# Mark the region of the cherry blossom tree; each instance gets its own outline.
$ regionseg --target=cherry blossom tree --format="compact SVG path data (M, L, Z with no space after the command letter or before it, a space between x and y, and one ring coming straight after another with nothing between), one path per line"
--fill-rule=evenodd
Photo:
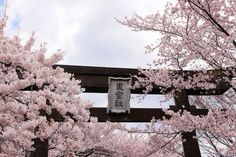
M146 92L151 91L154 86L162 87L162 91L174 94L179 90L183 90L192 88L209 90L217 87L221 81L233 88L222 96L216 96L213 98L192 97L190 102L198 107L209 109L208 116L194 116L186 111L181 111L177 113L169 111L165 112L173 117L169 120L158 121L162 124L155 132L169 133L168 137L174 134L174 138L163 143L162 147L158 144L151 144L155 148L153 153L162 152L167 147L169 142L174 141L175 137L179 132L196 130L198 133L198 138L200 142L201 150L209 156L232 156L236 155L235 127L235 90L235 81L231 79L235 76L236 54L236 43L235 39L236 31L236 17L234 13L236 6L236 1L232 0L177 0L173 3L167 4L163 13L157 13L143 17L135 13L131 18L126 17L124 21L118 20L118 22L131 28L135 31L150 31L158 34L159 38L153 43L146 46L146 53L156 53L156 57L151 65L149 69L140 69L141 74L147 77L141 77L137 76L138 81L134 87L146 87ZM151 141L162 141L163 136L159 134L154 134ZM178 156L183 156L179 151L178 143L175 143L176 147L172 152L176 152ZM195 74L193 70L199 70Z
M163 15L159 13L154 14L144 17L142 17L136 14L124 21L119 21L119 22L132 28L136 31L150 31L157 32L162 36L152 44L146 46L146 52L158 52L156 57L153 61L153 66L157 66L146 71L141 71L150 79L140 80L139 81L147 86L154 84L166 87L187 88L195 86L198 87L211 88L213 85L203 80L209 79L206 70L211 69L225 69L228 67L233 67L235 63L235 43L234 39L235 35L235 17L232 10L235 8L235 1L217 1L211 0L207 1L189 0L186 1L182 0L178 0L176 4L168 3ZM171 72L161 71L163 70L202 70L206 72L201 75L192 77L189 75L187 80L181 75L174 74L175 78ZM167 77L163 77L164 74ZM229 74L225 72L226 75Z
M6 24L6 17L0 20L0 81L1 79L0 88L0 131L1 137L0 152L1 156L25 156L28 152L33 151L33 139L48 140L49 146L49 152L50 156L73 156L78 151L82 151L86 149L83 140L85 127L83 123L89 121L89 113L88 108L90 104L83 101L79 98L79 94L83 91L79 85L80 81L74 79L71 74L66 73L60 68L53 69L52 65L62 59L63 53L59 51L55 53L49 58L45 58L46 48L42 44L39 50L32 50L34 39L33 34L25 44L21 44L20 38L17 36L10 38L5 35L4 28ZM52 114L57 114L63 119L63 123L58 122L52 118Z

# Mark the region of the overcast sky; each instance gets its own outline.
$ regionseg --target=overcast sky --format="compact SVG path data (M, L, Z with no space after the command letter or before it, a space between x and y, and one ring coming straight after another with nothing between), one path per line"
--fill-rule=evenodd
M20 36L25 39L29 36L32 31L36 32L37 43L38 45L46 41L49 52L50 53L58 49L63 49L66 53L65 59L62 63L68 64L94 66L130 67L136 68L141 65L144 66L152 61L152 55L144 55L145 48L144 50L145 45L154 42L158 35L152 32L132 32L129 28L118 23L114 18L123 19L126 15L131 16L134 12L142 15L146 15L154 13L158 10L163 10L167 0L86 0L8 0L8 8L7 12L9 17L7 33L11 34L15 34L19 31Z
M117 67L136 68L139 66L145 67L147 63L151 62L155 54L148 55L144 53L146 45L153 42L158 38L158 34L151 32L132 32L129 28L118 23L114 18L122 19L126 16L131 16L134 12L142 15L146 15L154 13L158 10L163 10L165 5L168 0L8 0L8 5L7 12L8 16L7 33L10 36L19 32L19 36L25 41L31 34L34 30L36 39L36 46L38 46L42 43L47 42L48 54L60 49L64 50L66 53L64 60L60 63L75 65L96 66ZM103 104L107 96L103 95L99 100L93 100L97 103Z

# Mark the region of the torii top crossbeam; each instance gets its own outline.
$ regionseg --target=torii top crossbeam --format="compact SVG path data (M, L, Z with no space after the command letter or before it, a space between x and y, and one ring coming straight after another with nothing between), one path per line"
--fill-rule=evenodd
M134 75L138 75L138 69L122 68L99 67L84 66L64 65L55 65L54 67L58 66L64 69L65 71L66 72L74 74L74 77L81 80L81 85L84 89L85 87L85 92L94 93L107 93L108 91L108 77L129 77ZM216 88L210 89L210 90L190 88L191 89L186 89L187 95L221 95L225 92L230 88L229 84L225 82L221 82L217 84ZM148 94L163 94L160 89L159 87L154 87L150 93ZM132 94L141 94L143 93L143 89L136 89L131 91ZM198 73L200 71L183 71L189 75L193 75ZM132 84L134 84L135 79L132 79ZM209 73L212 73L213 70L209 70ZM178 71L175 72L178 73Z

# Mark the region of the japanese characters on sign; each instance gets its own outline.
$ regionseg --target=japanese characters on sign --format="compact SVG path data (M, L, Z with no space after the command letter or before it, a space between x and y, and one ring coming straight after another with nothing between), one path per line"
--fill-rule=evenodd
M131 82L131 78L120 78L109 77L108 84L109 84L108 97L108 102L107 113L126 113L126 112L130 113L130 97L131 95L130 90Z

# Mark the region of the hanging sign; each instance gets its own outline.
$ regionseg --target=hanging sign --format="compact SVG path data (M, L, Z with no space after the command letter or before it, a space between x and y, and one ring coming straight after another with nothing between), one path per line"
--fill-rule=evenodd
M107 113L130 113L130 100L131 94L130 90L131 82L131 78L123 78L119 77L117 78L113 77L109 77L108 80L109 89L108 90L108 102Z

